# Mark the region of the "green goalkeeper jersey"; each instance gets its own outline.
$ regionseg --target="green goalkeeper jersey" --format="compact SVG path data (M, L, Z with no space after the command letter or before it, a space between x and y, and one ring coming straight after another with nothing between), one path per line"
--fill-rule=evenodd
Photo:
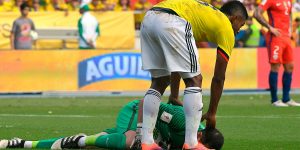
M156 124L156 128L160 133L163 139L172 144L172 147L180 147L183 145L185 137L185 120L184 111L182 106L177 106L169 104L164 103L160 103L159 111ZM198 130L200 130L199 131L204 129L204 127L201 123Z
M162 136L160 137L165 141L172 144L172 146L179 147L183 145L185 136L185 120L184 111L182 106L177 106L169 104L164 103L160 103L159 111L156 124L154 135L158 133ZM135 100L126 104L121 110L118 115L116 124L116 128L106 129L105 132L109 133L113 133L117 132L120 133L124 133L129 130L133 130L134 131L136 130L138 114L138 107L140 100ZM199 129L199 130L203 130L204 126L200 124Z

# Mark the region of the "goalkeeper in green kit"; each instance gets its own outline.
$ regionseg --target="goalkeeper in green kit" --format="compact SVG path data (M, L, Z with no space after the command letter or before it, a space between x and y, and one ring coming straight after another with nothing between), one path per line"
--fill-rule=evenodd
M62 138L56 138L44 140L34 141L29 141L21 139L3 140L0 141L0 148L39 148L46 149L81 148L89 147L91 146L100 148L117 149L130 149L134 143L135 137L136 135L138 115L140 100L135 100L130 102L123 107L119 113L117 120L116 127L114 128L107 129L100 133L95 135L88 136L81 134L73 136ZM159 145L167 147L169 144L172 149L176 148L180 149L184 143L185 127L185 121L184 116L183 107L170 104L161 103L155 131L156 135L156 141ZM216 141L216 145L222 145L223 141L221 133L215 132L213 133L217 135L219 139L212 139ZM199 137L202 132L200 132L204 130L204 126L200 125L199 130Z
M48 139L47 140L31 141L21 139L3 140L0 141L0 148L22 148L63 149L93 148L122 149L140 149L139 140L142 121L142 115L137 115L142 113L143 100L133 100L125 105L120 111L117 118L116 125L114 128L107 129L98 134L87 136L83 134L80 134L68 137ZM178 89L174 90L171 90L169 104L163 103L160 104L159 111L155 128L155 142L165 149L181 149L184 143L185 131L185 120L183 108L180 101L178 101ZM198 131L199 140L206 148L215 149L219 149L222 147L224 139L221 133L216 129L204 129L204 126L200 124Z

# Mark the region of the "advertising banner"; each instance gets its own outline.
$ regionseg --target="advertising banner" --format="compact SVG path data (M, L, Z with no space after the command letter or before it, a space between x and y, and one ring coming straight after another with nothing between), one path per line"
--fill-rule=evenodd
M49 91L144 91L148 89L150 85L150 73L141 69L142 64L140 51L102 50L70 50L66 51L52 50L46 50L40 51L35 50L31 51L0 51L1 58L0 75L0 92L26 92ZM250 89L257 88L256 49L251 49L247 50L241 49L236 49L231 56L227 70L225 85L225 89ZM210 89L210 84L213 74L216 54L216 50L212 49L200 49L200 56L201 71L203 75L203 89ZM184 85L182 81L180 89L184 89Z
M268 52L266 48L258 48L257 51L258 56L257 57L257 64L258 72L257 77L258 75L258 82L257 80L258 86L258 88L263 89L267 89L269 88L269 84L268 79L270 71L270 66L268 56ZM300 48L295 48L293 52L294 60L294 69L292 79L292 88L300 88L300 57L299 52L300 54ZM279 88L282 88L282 82L283 66L281 66L280 69L278 76L278 84Z

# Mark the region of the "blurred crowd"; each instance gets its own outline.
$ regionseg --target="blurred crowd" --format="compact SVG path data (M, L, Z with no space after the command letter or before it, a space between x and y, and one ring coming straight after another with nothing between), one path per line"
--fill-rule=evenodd
M263 0L240 0L245 6L247 10L250 17L249 18L246 22L246 24L236 36L236 42L235 47L264 47L266 46L265 39L265 34L267 33L267 29L262 28L262 26L257 23L254 23L257 21L252 17L255 9L262 1ZM300 17L299 19L298 17L293 20L292 25L291 37L292 41L292 45L295 47L300 45L299 37L300 33ZM207 2L218 8L219 8L226 2L230 0L201 0ZM293 4L292 11L295 12L300 12L300 0L293 0ZM198 42L198 47L214 47L215 45L211 43L201 42L199 44Z
M31 11L78 11L82 0L0 0L0 12L18 12L21 4L25 2L30 6ZM268 31L257 24L255 19L252 18L255 7L257 7L261 0L239 0L244 3L249 13L249 18L245 25L236 37L236 47L264 47L265 43L264 34ZM91 11L146 11L152 7L156 3L163 0L90 0L89 7ZM292 36L293 46L299 46L300 44L299 40L300 22L300 17L293 20ZM230 0L202 0L218 8L220 8L223 4ZM140 23L143 18L144 13L135 13L135 23L136 29L139 29ZM293 12L300 12L300 0L293 0ZM204 42L197 43L198 47L214 47L215 44Z
M30 6L32 11L64 11L66 10L71 11L75 11L79 10L79 6L82 0L0 0L0 12L18 11L20 6L23 2L27 2ZM151 2L148 0L92 0L89 7L94 11L117 11L140 10L147 10L154 4L162 0L151 0ZM251 14L254 9L262 0L239 0L243 2L247 9ZM201 0L209 3L218 8L220 8L225 2L230 0ZM300 0L293 0L293 11L300 11Z
M20 5L25 2L29 4L31 9L31 11L79 11L80 3L81 5L81 0L0 0L0 12L18 12L19 10ZM152 7L152 4L147 0L136 0L134 4L130 4L134 1L129 0L92 0L89 6L92 11L119 11L138 10L145 11Z

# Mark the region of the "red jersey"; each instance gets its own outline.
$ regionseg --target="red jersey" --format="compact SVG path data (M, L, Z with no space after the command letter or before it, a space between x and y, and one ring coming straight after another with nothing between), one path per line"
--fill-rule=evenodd
M263 0L260 5L259 7L266 11L267 11L269 18L269 24L274 27L280 29L281 35L286 36L290 36L290 27L291 23L290 19L291 13L292 4L292 0Z

